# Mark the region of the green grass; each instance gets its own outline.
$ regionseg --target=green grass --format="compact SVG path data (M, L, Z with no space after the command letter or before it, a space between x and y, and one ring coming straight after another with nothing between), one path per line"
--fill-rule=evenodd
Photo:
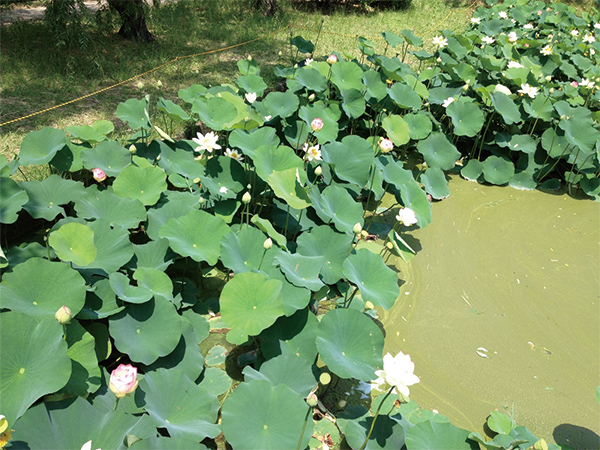
M251 8L249 1L184 0L152 9L148 18L148 26L158 40L150 44L123 40L115 33L118 29L117 18L109 14L104 14L104 24L101 28L91 23L87 26L87 46L83 48L57 50L47 27L43 22L20 22L2 27L1 57L2 61L1 110L3 123L112 85L152 69L177 57L217 49L253 39L290 25L290 29L252 43L214 54L185 59L92 97L0 128L0 153L9 159L18 151L22 138L29 132L48 126L63 128L70 125L90 124L99 119L107 119L115 122L117 137L130 132L115 116L117 105L130 98L151 94L154 100L160 95L177 101L177 90L198 83L207 86L234 81L238 74L236 64L238 60L252 55L261 67L263 76L269 86L274 82L273 67L278 63L289 64L289 33L315 41L322 21L323 27L317 44L316 55L326 55L335 50L359 57L356 36L361 35L374 41L378 52L383 52L384 44L380 37L382 31L398 32L408 28L419 34L438 28L461 32L472 16L466 8L471 2L449 2L442 0L415 0L407 11L377 10L370 12L354 7L337 8L326 13L306 7L302 3L280 0L280 10L275 17L266 18ZM422 36L428 44L434 32ZM139 80L145 85L141 90L137 87ZM160 79L162 88L156 87Z

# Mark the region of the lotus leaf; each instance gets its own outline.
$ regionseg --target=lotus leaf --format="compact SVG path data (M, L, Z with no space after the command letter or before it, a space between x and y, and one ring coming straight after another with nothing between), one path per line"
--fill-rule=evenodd
M380 415L375 422L373 429L366 446L364 450L385 450L391 448L402 448L405 442L407 430L410 426L408 422L404 428L402 421L397 418L400 416L390 416ZM345 420L344 435L351 448L359 448L365 440L373 424L374 417L364 416L354 420Z
M282 383L274 387L270 382L263 380L253 380L239 385L225 402L222 411L222 427L225 437L234 449L249 448L267 450L279 450L285 448L295 448L300 444L300 448L305 448L312 435L313 425L312 420L308 421L307 426L303 429L308 410L302 396ZM248 411L254 411L249 416Z
M270 92L261 103L260 109L265 116L268 115L275 117L285 118L290 116L296 112L299 106L299 98L290 91L284 92Z
M239 148L244 154L249 155L252 159L256 149L262 146L277 146L280 141L274 128L267 127L263 127L250 132L238 129L232 131L229 137L229 146Z
M218 96L214 97L206 98L195 98L192 105L192 112L198 115L203 122L213 130L222 130L225 128L226 124L236 119L238 112L234 104Z
M96 392L101 385L101 372L95 350L96 346L94 337L77 321L73 321L66 326L66 339L68 346L67 352L72 364L72 370L70 378L65 386L60 390L63 392L84 397L89 393Z
M352 89L362 91L363 87L362 81L363 71L355 62L339 62L331 66L331 82L341 91Z
M426 191L434 198L439 200L448 197L450 193L448 182L444 173L440 168L430 167L421 175L420 181L424 186Z
M300 310L306 307L310 301L311 297L311 292L308 288L296 286L290 282L278 267L268 266L261 271L265 272L270 279L281 281L282 285L281 292L284 304L284 313L286 316L290 316L298 310ZM284 252L278 252L278 256Z
M49 221L53 220L60 214L66 217L66 212L61 205L65 205L80 198L85 192L83 184L75 181L64 179L54 173L42 181L33 180L26 182L21 182L20 185L27 193L29 200L23 207L33 218L43 218Z
M498 185L506 184L513 176L515 172L514 164L510 161L508 159L491 155L483 163L482 168L484 177L487 182Z
M406 84L400 83L395 83L392 87L387 89L387 91L390 96L400 107L415 110L417 110L421 108L422 101L421 97L417 94L413 88Z
M152 268L164 271L173 261L175 255L169 248L168 240L164 239L159 239L156 241L151 241L141 245L135 245L133 246L136 259L136 266Z
M431 133L433 126L431 121L425 114L419 113L416 114L410 113L403 116L404 121L408 124L410 134L410 138L414 140L421 140L426 138Z
M484 115L480 108L474 103L461 99L453 102L446 108L447 115L452 118L452 122L454 126L454 131L455 135L472 137L479 133L484 123Z
M311 205L311 200L308 195L305 188L297 181L298 168L291 168L286 170L274 171L269 176L267 181L274 192L278 197L286 201L288 205L295 209L299 210L304 209Z
M337 230L344 233L353 233L353 229L356 223L364 224L363 217L362 205L354 200L347 190L337 184L326 187L321 194L315 188L311 191L310 196L313 202L314 209L319 217L326 223L333 223Z
M314 314L306 308L296 312L292 315L288 317L279 317L273 325L261 333L262 350L266 358L272 358L280 354L287 355L297 355L312 363L317 355L317 351L315 342L318 320Z
M241 164L234 159L226 156L217 156L209 159L205 167L204 172L200 177L202 183L213 195L217 195L223 198L232 198L238 193L245 189L246 183L245 173ZM223 193L223 188L226 188L226 193Z
M181 107L170 100L165 99L161 97L157 103L157 110L162 112L168 116L171 120L178 121L185 121L190 120L190 116Z
M20 165L25 166L33 164L45 164L51 161L59 150L61 150L67 143L67 139L64 131L49 127L45 127L41 130L29 133L24 137L20 147L19 156Z
M88 226L76 222L72 222L61 226L58 230L51 232L48 238L49 243L55 251L57 256L64 261L69 261L79 266L87 266L95 260L98 252L98 250L94 242L94 231Z
M314 44L310 41L305 39L301 36L297 36L295 37L290 39L290 44L293 45L297 47L299 52L304 54L308 53L312 53L314 50Z
M387 93L387 89L386 84L382 81L380 73L374 70L369 70L364 72L362 80L367 89L365 94L365 98L370 101L378 102L382 100L386 97Z
M298 69L296 73L295 80L301 86L311 91L320 92L327 90L327 79L317 70L310 67L303 67Z
M80 157L84 167L90 170L97 168L102 169L108 177L116 176L126 167L131 164L131 155L129 151L114 141L106 141L100 143L97 147L84 150Z
M505 123L508 125L521 122L522 118L519 109L511 98L505 94L501 92L495 92L490 95L490 98L495 109L502 117Z
M316 346L320 353L321 358L331 371L342 378L355 378L359 380L368 381L376 378L374 372L382 366L382 357L384 337L380 329L368 316L354 309L337 309L328 312L323 316L317 330Z
M304 162L296 155L292 149L286 146L278 146L277 148L262 146L257 149L254 153L253 158L256 168L256 172L264 181L268 181L270 175L275 171L282 171L290 169L297 169L300 177L300 173L305 179Z
M129 239L129 234L127 230L118 225L111 225L109 221L105 219L98 219L93 222L88 223L88 227L94 232L94 243L98 251L96 257L92 262L88 264L88 268L96 268L101 269L108 273L114 272L129 261L133 255L133 246Z
M479 449L478 444L468 439L469 433L468 431L458 428L448 422L440 423L429 420L418 423L408 431L406 439L406 446L408 450L436 450L440 448L450 448L458 450L474 450Z
M409 142L410 138L410 129L408 123L401 117L397 115L391 115L384 118L382 122L382 126L387 133L389 138L393 141L396 146L401 146Z
M0 223L9 224L14 223L18 218L17 213L22 209L23 205L27 203L29 199L27 192L23 189L14 181L10 178L6 177L2 177L0 180Z
M284 384L305 398L318 383L313 373L311 363L305 359L295 355L280 355L269 360L262 364L259 372L247 365L243 371L246 382L259 379L268 381L274 386Z
M237 78L235 82L241 89L248 93L255 93L259 96L262 96L264 92L268 87L260 76L256 74L249 74L247 75L243 75Z
M279 265L287 280L296 286L303 287L312 291L317 291L323 286L323 282L319 278L319 274L322 266L325 260L324 256L304 256L298 253L292 254L284 252L280 252L274 259Z
M118 105L116 113L117 117L123 121L128 123L131 128L135 130L142 128L145 129L150 129L149 105L148 102L149 95L142 100L132 98Z
M264 250L263 245L266 238L265 234L255 228L246 226L242 226L237 233L229 233L221 240L221 253L220 258L224 265L236 274L260 269L258 268L272 266L274 250Z
M440 132L433 132L426 139L419 141L417 146L419 151L422 155L429 166L440 168L444 170L448 170L452 169L459 158L460 154L454 145L449 141L447 136Z
M188 213L192 210L196 210L200 208L198 200L200 196L199 193L193 194L187 192L167 191L162 197L160 201L148 210L147 235L154 240L160 240L159 233L162 226L171 218L178 218Z
M370 171L374 161L374 154L373 145L368 142L359 136L350 135L344 137L341 142L336 141L327 144L323 146L322 151L323 159L328 163L333 165L334 171L339 178L350 183L356 184L358 188L363 188L368 183Z
M133 277L137 282L139 287L145 288L152 292L153 295L162 297L170 301L173 301L173 283L167 274L160 270L154 268L140 267L133 273Z
M470 159L467 163L461 170L461 174L465 179L470 181L477 182L479 178L483 173L483 163L475 159Z
M199 386L201 387L211 394L216 396L220 396L232 388L232 380L225 371L215 367L208 367L204 369Z
M109 281L111 288L118 297L122 300L129 303L144 303L148 301L153 297L153 293L147 288L139 286L134 286L129 284L129 278L125 275L119 272L114 272L109 275Z

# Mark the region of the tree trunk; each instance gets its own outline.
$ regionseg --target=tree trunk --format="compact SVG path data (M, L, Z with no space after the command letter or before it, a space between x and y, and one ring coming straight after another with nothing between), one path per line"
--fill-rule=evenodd
M147 27L145 19L145 6L143 0L108 0L109 6L118 12L122 20L122 25L118 33L124 38L136 40L144 42L150 42L156 39L150 32Z

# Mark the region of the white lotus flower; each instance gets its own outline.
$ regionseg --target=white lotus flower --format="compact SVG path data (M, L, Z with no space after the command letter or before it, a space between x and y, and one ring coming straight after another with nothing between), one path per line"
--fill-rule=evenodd
M219 191L222 194L226 194L228 192L228 188L224 186L222 186Z
M400 210L398 215L396 217L397 220L407 226L411 226L417 223L419 221L418 220L414 211L410 208L405 207Z
M539 89L535 87L533 87L526 83L527 84L521 84L521 89L517 91L523 95L527 95L531 98L535 98L538 93Z
M240 162L243 161L243 155L236 149L234 149L226 148L225 152L225 156L227 156L236 160Z
M304 63L306 67L307 66L311 66L311 65L314 60L310 58L307 58Z
M408 387L421 381L414 373L414 363L410 360L410 355L400 352L394 357L388 352L383 358L383 370L378 370L374 373L379 377L371 383L378 389L383 383L395 388L396 393L408 397L410 392Z
M590 43L590 44L596 41L595 37L591 34L587 34L582 38L583 42Z
M575 29L573 29L570 33L572 36L577 37L579 34L579 30Z
M585 88L590 89L591 89L594 87L595 83L586 78L583 78L579 84L581 86L587 87Z
M255 102L257 98L257 94L254 92L250 93L246 93L245 95L245 99L250 103L254 103Z
M595 23L594 26L595 29L600 29L600 23Z
M549 45L545 45L540 51L541 54L548 56L553 54L553 47Z
M494 43L495 41L495 39L490 36L485 36L481 38L482 42L486 44L490 44L490 45Z
M203 151L201 150L207 151L210 153L216 149L221 149L221 146L217 144L218 136L213 132L209 132L204 135L199 132L197 134L197 138L192 138L192 141L199 145L194 151Z
M513 60L512 60L508 62L508 68L523 68L525 67L521 64Z
M480 24L481 22L481 18L477 17L472 17L470 20L471 23L476 24Z
M517 36L516 32L513 31L508 34L508 41L512 43L516 42L518 40L518 36Z
M527 29L529 30L534 28L533 24L527 23L529 24L524 25L523 28L523 29Z
M92 440L90 440L83 444L83 447L82 445L81 450L91 450L92 446ZM102 450L100 449L95 449L98 450Z
M450 97L443 101L442 106L445 108L447 108L450 104L454 102L456 100L452 97Z
M494 89L495 92L500 92L506 95L511 95L512 93L509 88L503 85L499 84L497 84Z
M434 45L438 45L441 49L442 48L448 45L448 40L442 36L435 36L432 41L432 42Z
M308 144L304 144L303 149L305 151L307 160L309 161L316 160L322 160L321 154L320 147L318 144L310 146Z
M499 17L503 19L507 19L508 17L507 13L504 11L500 11L498 14Z

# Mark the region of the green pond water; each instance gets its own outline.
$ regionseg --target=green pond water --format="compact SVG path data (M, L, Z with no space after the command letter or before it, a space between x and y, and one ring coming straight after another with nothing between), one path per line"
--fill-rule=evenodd
M419 250L409 265L394 257L387 262L397 269L402 280L400 299L392 309L383 313L382 319L386 332L386 351L409 353L416 366L415 372L422 381L411 388L411 397L422 407L437 410L461 428L481 432L488 414L495 409L513 416L517 422L548 441L579 448L599 448L600 414L595 391L600 382L600 204L587 200L578 200L568 195L485 186L455 178L450 183L451 197L433 205L433 222L424 229L404 230L403 236Z

